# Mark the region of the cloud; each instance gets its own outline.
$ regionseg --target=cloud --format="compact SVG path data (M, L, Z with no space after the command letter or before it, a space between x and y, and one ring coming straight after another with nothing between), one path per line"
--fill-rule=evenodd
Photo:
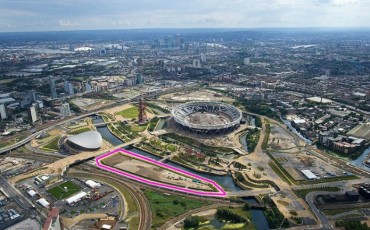
M0 0L0 31L47 30L94 29L156 28L170 28L177 27L181 28L218 27L242 28L257 27L305 27L328 26L370 26L370 0L244 0L139 0L133 1L121 0Z

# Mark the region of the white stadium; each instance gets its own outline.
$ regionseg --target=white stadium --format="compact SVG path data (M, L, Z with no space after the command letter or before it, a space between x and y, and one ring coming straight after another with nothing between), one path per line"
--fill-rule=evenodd
M172 114L175 121L178 125L187 130L198 133L207 134L215 134L228 132L234 130L240 124L242 117L242 112L234 106L227 104L219 102L190 102L188 103L182 104L176 107L172 110Z
M66 142L68 146L69 146L76 149L83 150L89 150L89 151L98 149L102 146L103 140L101 134L97 131L87 131L67 138Z

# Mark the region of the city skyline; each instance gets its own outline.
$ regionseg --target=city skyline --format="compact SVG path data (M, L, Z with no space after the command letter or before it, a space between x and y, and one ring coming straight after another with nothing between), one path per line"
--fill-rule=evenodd
M54 31L115 29L160 28L243 28L322 27L369 27L370 15L369 17L370 5L368 0L317 0L313 1L303 0L293 1L289 0L259 1L224 1L220 0L212 1L179 1L173 2L166 0L151 2L141 0L133 2L112 0L108 1L95 0L59 1L45 1L41 0L23 1L17 1L1 0L0 5L0 32Z

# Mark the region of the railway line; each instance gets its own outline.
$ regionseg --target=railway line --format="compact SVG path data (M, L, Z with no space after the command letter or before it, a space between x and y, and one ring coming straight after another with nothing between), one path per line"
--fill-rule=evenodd
M130 185L126 183L121 180L109 175L103 174L98 175L94 173L88 173L82 172L80 173L68 173L68 176L73 177L85 178L89 178L89 177L94 179L99 180L99 178L103 178L108 179L107 183L109 184L109 180L118 183L122 185L126 188L130 195L130 196L134 198L135 202L136 203L139 210L139 228L137 229L143 230L150 229L151 225L151 211L150 207L149 202L146 197L141 190L134 186Z

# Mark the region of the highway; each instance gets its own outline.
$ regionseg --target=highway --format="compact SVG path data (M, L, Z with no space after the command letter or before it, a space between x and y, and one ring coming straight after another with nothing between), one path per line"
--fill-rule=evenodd
M136 97L128 99L124 99L116 101L115 103L104 106L95 110L89 111L87 113L60 121L61 122L53 123L50 127L49 125L51 124L45 124L41 125L41 129L38 131L32 134L26 138L12 145L10 145L0 149L0 154L3 154L19 147L29 142L36 137L44 132L53 128L56 126L65 124L66 123L81 119L82 118L90 116L96 114L105 110L105 109L115 107L124 104L132 102L137 100L141 95ZM145 95L148 99L149 98L169 93L176 92L180 90L186 90L189 88L194 88L192 87L184 87L186 88L176 89L172 89L165 91L153 93ZM11 139L15 137L16 136L12 136L5 139ZM46 128L42 128L46 126L48 126ZM21 132L20 135L22 134Z

